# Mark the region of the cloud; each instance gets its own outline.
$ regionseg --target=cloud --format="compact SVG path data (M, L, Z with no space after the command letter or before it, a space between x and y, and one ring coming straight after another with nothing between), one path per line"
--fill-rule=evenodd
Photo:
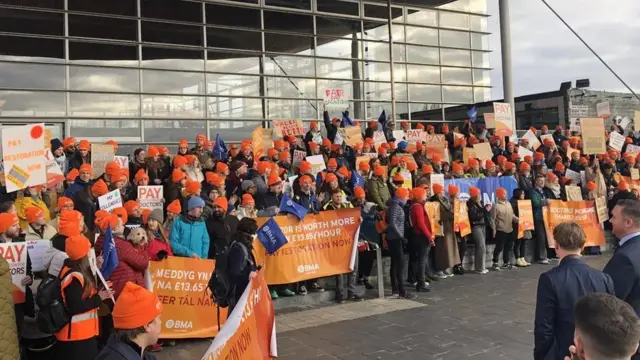
M591 87L598 90L627 91L623 84L602 64L540 0L520 0L511 2L512 62L514 88L514 94L517 96L557 90L562 82L586 78L591 79ZM640 25L637 21L640 11L636 0L620 0L605 3L598 0L567 1L559 0L546 0L606 62L634 89L640 88L640 70L636 65L636 48L640 42ZM498 0L489 0L489 31L493 33L490 40L490 47L493 52L490 56L492 70L492 99L501 99L503 94Z

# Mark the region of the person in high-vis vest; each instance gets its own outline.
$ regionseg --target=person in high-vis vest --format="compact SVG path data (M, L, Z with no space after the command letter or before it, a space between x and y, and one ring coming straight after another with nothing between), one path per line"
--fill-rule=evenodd
M65 250L68 256L60 273L62 297L71 321L55 335L57 342L55 348L56 359L63 360L79 360L94 359L98 354L98 346L96 338L99 334L99 327L98 309L103 300L111 297L113 292L105 290L98 290L95 277L92 272L88 256L91 248L89 240L84 235L76 235L67 238L65 242Z

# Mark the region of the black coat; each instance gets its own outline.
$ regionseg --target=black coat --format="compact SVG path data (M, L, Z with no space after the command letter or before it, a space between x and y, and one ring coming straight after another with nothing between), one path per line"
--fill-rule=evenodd
M156 357L146 350L141 359L140 354L141 350L137 345L117 340L114 336L110 337L106 346L104 347L95 360L156 360Z
M215 255L220 253L225 247L229 245L231 241L235 236L237 229L238 221L237 217L230 215L224 215L223 217L219 218L212 216L206 221L206 225L210 240L209 254L208 259L216 259Z
M98 208L97 203L97 199L94 198L90 192L89 186L82 191L78 192L74 200L74 205L75 209L83 214L85 223L90 232L94 232L95 228L94 222L95 214Z
M276 194L272 192L268 192L264 195L259 195L256 202L256 208L259 210L264 210L271 207L279 207L282 199L282 194Z
M485 219L488 213L486 209L475 201L471 200L467 202L469 220L472 226L485 226Z
M91 164L91 155L89 152L86 159L83 159L79 151L76 151L73 155L69 160L69 170L74 169L78 169L79 171L80 166L84 164L85 163Z
M640 257L640 236L636 236L623 243L615 252L605 267L603 271L612 278L616 297L630 304L638 315L640 315L640 268L638 264Z

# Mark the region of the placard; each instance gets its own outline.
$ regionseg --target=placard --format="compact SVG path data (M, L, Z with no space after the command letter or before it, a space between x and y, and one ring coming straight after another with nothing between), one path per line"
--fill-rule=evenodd
M477 158L476 153L474 148L464 147L463 150L463 160L464 164L468 164L469 159L472 158Z
M411 144L416 144L416 143L424 141L425 137L424 136L424 131L421 129L408 129L406 133L406 138L408 143Z
M571 179L574 185L582 184L581 183L581 177L580 173L567 168L565 172L565 176L570 179Z
M573 132L577 132L580 133L581 131L580 120L581 122L580 118L570 118L569 121L569 130Z
M258 160L265 154L267 150L273 147L273 139L272 141L273 133L273 129L266 129L259 126L252 132L252 143L254 159ZM253 162L257 164L257 161Z
M431 194L435 195L436 194L434 190L433 189L433 185L438 184L439 184L444 188L445 181L444 180L444 174L431 174L430 177Z
M570 185L566 185L565 188L567 199L567 201L579 201L583 200L582 197L581 188L578 186Z
M326 165L324 161L324 159L322 155L315 155L311 156L306 156L306 161L310 163L312 167L312 174L316 175L317 173L326 169Z
M358 143L363 143L363 140L360 126L348 126L350 127L340 128L338 130L343 140L348 146L353 147Z
M604 128L604 119L600 118L587 118L582 120L581 129L582 127L583 150L584 154L606 154L606 146Z
M443 236L443 229L440 220L440 202L425 202L425 210L429 219L431 227L432 234L435 236Z
M607 102L597 103L596 106L597 112L597 116L601 118L608 118L611 114L610 108L610 104L607 100Z
M47 250L51 247L51 243L49 239L44 239L42 240L30 240L26 241L27 247L28 252L31 263L32 272L38 272L46 270L44 264L44 256Z
M305 159L306 155L306 151L300 150L294 150L293 156L292 163L296 167L300 165L301 161L302 161Z
M149 209L153 210L158 209L162 211L164 202L163 201L163 186L138 186L137 194L137 198L140 204L140 207L144 209Z
M519 146L518 149L518 155L519 155L521 160L524 161L525 156L531 156L533 159L534 154L533 151L530 150L522 146Z
M580 172L580 184L581 184L586 187L587 182L586 179L586 171L582 170Z
M115 162L119 165L121 169L128 169L129 167L129 158L126 156L114 156L114 162Z
M534 230L534 225L533 212L531 200L517 200L519 222L518 223L518 233L517 238L519 239L524 237L524 231L529 230Z
M636 168L632 168L630 169L631 179L634 180L640 180L640 169Z
M375 147L377 150L379 146L384 143L387 142L386 137L383 131L382 130L378 130L374 132L373 137Z
M459 232L461 237L463 237L471 233L471 227L468 215L468 209L466 203L467 202L463 202L456 198L453 205L454 211L454 231Z
M7 194L30 186L42 185L47 183L45 151L43 145L44 123L38 123L29 125L12 127L7 127L2 129L2 152L5 172L6 190Z
M399 174L403 177L404 181L404 182L402 186L403 187L410 190L413 188L412 181L412 175L410 171L403 171Z
M496 128L495 115L494 113L485 113L483 114L486 126L489 129L494 129Z
M285 120L276 120L272 120L273 128L277 137L292 136L304 136L305 134L304 128L302 120L291 119Z
M569 110L569 117L572 118L585 118L589 116L588 113L589 106L587 105L570 105Z
M494 102L493 105L495 117L495 123L496 127L495 134L502 137L511 136L513 133L512 125L513 123L511 104L507 103L502 103Z
M619 126L624 130L628 126L631 121L631 119L627 116L626 116L620 120Z
M536 135L530 130L528 130L522 138L522 139L526 139L531 147L534 151L538 149L541 145L541 144Z
M549 205L543 209L543 215L547 233L548 244L549 248L555 248L556 245L553 236L553 229L560 224L569 221L575 222L582 228L586 235L586 242L585 246L600 246L605 244L604 232L598 221L596 210L594 205L594 201L571 201L549 200Z
M91 144L91 163L92 169L93 179L97 179L104 173L105 169L107 163L114 161L114 149L112 145L96 144Z
M49 148L45 148L46 172L46 176L47 180L46 187L50 189L55 187L57 184L62 183L65 179L64 175L59 165L56 161L54 156Z
M27 242L19 242L17 243L0 243L0 256L8 262L12 280L12 292L14 303L19 304L25 303L26 297L25 295L26 287L20 283L27 276L26 272L27 254ZM41 146L41 141L36 142Z
M431 159L434 154L436 154L440 157L441 161L447 161L446 153L447 143L443 134L425 134L425 145L426 155L428 159Z
M325 107L329 109L339 108L340 109L345 109L349 107L349 94L347 90L343 88L326 88L323 93L323 99Z
M636 153L634 154L640 153L640 146L635 145L631 144L627 144L627 145L626 149L625 154L628 153Z
M490 143L484 142L486 143L473 144L476 157L484 162L484 161L492 159L493 155L493 154Z
M114 209L122 206L123 202L121 197L120 190L116 189L98 198L99 206L100 209L110 212Z
M541 135L540 137L543 142L547 139L551 140L552 143L555 144L555 142L553 138L553 135L551 134L544 134L546 135Z
M603 196L595 198L595 205L599 223L603 223L608 220L609 220L609 216L606 198Z
M609 142L609 146L614 149L620 151L621 151L623 146L624 146L625 141L625 137L617 132L615 131L610 133Z
M405 140L405 132L402 130L394 130L392 133L394 140L395 138L394 142L396 145L397 146L399 142Z

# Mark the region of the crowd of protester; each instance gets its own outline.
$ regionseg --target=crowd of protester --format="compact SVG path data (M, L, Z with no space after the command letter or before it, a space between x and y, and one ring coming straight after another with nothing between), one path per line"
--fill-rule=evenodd
M425 126L420 123L368 122L361 142L348 146L338 138L342 120L324 112L324 137L318 122L311 122L306 136L277 138L258 158L249 139L220 152L219 144L198 134L192 147L183 139L174 155L163 145L136 149L126 168L110 161L94 178L89 141L71 138L51 140L51 151L66 176L64 182L52 188L30 187L16 193L1 192L0 243L49 238L52 245L43 258L47 275L62 278L62 290L70 315L84 320L56 334L59 359L93 359L101 348L112 348L109 335L122 329L145 327L141 333L121 332L120 341L144 334L158 313L150 312L136 322L125 317L134 310L118 306L119 298L135 304L135 296L149 297L133 286L144 287L144 273L151 261L161 261L169 256L215 259L237 238L251 246L245 228L256 230L247 220L278 215L284 193L311 213L349 208L361 208L362 222L359 236L357 269L353 273L337 276L337 302L363 300L363 294L356 291L356 283L373 290L369 280L378 247L383 247L391 259L390 277L393 297L414 298L405 285L420 293L430 291L430 282L442 281L470 270L486 275L486 243L495 243L490 270L499 271L529 266L528 257L544 265L558 254L548 247L542 212L549 200L567 200L566 185L580 185L584 200L606 195L611 210L621 199L637 199L638 194L619 176L630 176L631 168L640 168L640 155L611 150L596 156L582 154L581 136L559 126L551 133L546 126L533 130L542 145L534 150L525 139L516 143L493 135L493 130L466 120L461 126ZM486 202L476 186L469 189L468 213L472 233L463 237L454 223L453 205L461 191L453 185L430 184L433 174L443 174L445 179L497 177L514 177L519 185L510 198L505 188L496 189L496 203ZM112 234L120 263L110 276L110 290L102 289L96 282L89 263L90 253L94 251L100 264L106 230ZM429 135L442 134L446 143L445 156L431 153L424 141L410 144L404 139L393 139L395 125L401 130L422 129ZM322 278L303 282L271 287L271 297L304 295L311 291L324 291ZM149 185L164 186L163 210L141 209L136 188ZM524 238L518 238L518 200L531 199L536 230L526 230ZM464 149L484 141L491 144L492 158L482 161L472 157L463 163ZM124 205L109 212L99 209L98 198L114 190L119 191ZM323 157L327 168L317 173L306 159L293 164L295 150ZM442 235L435 235L424 205L428 201L439 204ZM33 298L15 307L17 325L21 328L24 316L33 316ZM566 169L585 172L585 184L575 184L566 175ZM472 267L463 267L468 242L475 245ZM143 343L155 352L162 348L151 335ZM519 146L534 151L532 156L519 157ZM526 254L526 241L535 242L535 254ZM376 144L373 137L381 131L388 141ZM30 285L35 275L28 269L23 284ZM365 182L353 187L354 176L361 177ZM638 143L638 139L627 137L627 144ZM118 143L109 140L109 144L118 152ZM368 161L356 162L360 156L369 156ZM408 253L409 265L404 265Z

